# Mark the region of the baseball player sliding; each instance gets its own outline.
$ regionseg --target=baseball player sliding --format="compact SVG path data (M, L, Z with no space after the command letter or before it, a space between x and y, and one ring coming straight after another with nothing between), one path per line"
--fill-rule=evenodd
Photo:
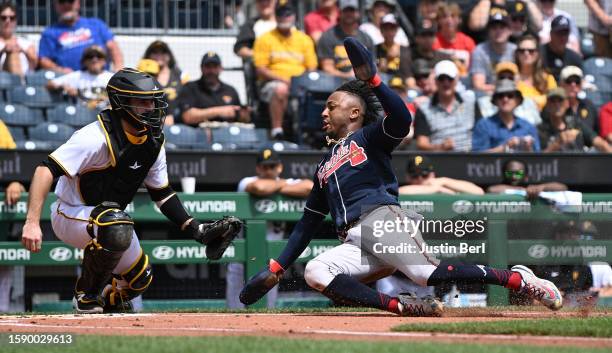
M323 126L332 147L318 165L314 178L314 186L308 198L302 218L295 227L285 248L277 259L271 259L269 266L250 279L241 292L240 299L244 304L253 304L278 283L283 271L295 261L310 241L327 213L331 214L343 243L315 258L307 264L304 276L308 285L335 301L349 305L377 308L402 315L417 316L439 316L443 310L442 303L430 296L420 298L410 294L403 294L393 297L378 292L363 284L382 278L398 270L420 285L431 286L450 281L479 282L498 285L523 293L553 310L561 308L562 298L558 289L550 282L536 277L531 270L523 266L515 266L510 270L493 268L480 265L441 262L428 252L415 251L407 254L380 253L375 245L388 239L404 241L417 250L425 247L418 227L412 237L395 230L381 236L372 231L372 225L379 221L409 220L417 221L421 216L402 209L398 202L398 184L390 163L392 151L409 132L412 118L401 98L383 83L377 73L371 53L353 38L346 38L344 44L358 80L345 83L329 96L322 114Z
M67 142L54 151L36 168L29 192L27 219L23 229L22 242L25 248L36 253L41 250L42 234L39 222L44 201L55 179L59 178L56 188L57 201L51 205L51 221L55 234L65 243L84 250L81 276L77 279L73 304L77 313L128 312L132 310L130 300L143 293L151 283L153 276L147 255L143 253L134 229L134 222L124 210L143 183L163 214L171 221L192 234L195 240L206 245L206 256L211 259L219 259L242 227L242 222L234 217L227 217L215 222L203 224L190 216L169 184L167 171L163 129L167 103L162 86L150 75L127 67L119 71L108 81L107 90L112 109L101 111L96 121L75 132Z

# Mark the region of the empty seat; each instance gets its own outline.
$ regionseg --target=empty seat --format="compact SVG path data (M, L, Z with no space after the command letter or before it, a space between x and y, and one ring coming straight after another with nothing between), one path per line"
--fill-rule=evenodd
M12 89L17 86L21 86L21 78L17 75L4 71L0 71L0 89Z
M45 86L50 80L63 75L54 71L46 70L38 70L40 71L31 72L26 74L25 77L26 84L30 86Z
M82 127L96 120L98 111L90 109L83 105L79 104L74 105L66 104L61 104L51 109L47 110L47 120L50 122L60 122L75 127Z
M42 123L44 120L44 118L41 110L31 109L23 105L15 104L2 103L0 106L0 117L7 125L18 126L31 126Z
M307 91L324 92L331 93L345 81L339 77L332 76L320 71L315 72L308 72L300 76L292 78L290 95L293 97L303 97Z
M15 142L20 141L26 140L26 137L25 132L23 127L15 126L7 126L8 129L12 137Z
M35 126L28 128L29 138L34 141L47 141L52 144L56 145L58 143L60 144L66 142L71 136L74 133L75 129L65 124L57 123L46 122Z
M598 110L605 104L608 102L612 101L612 92L598 91L587 91L586 94L586 98L590 100L596 106Z
M43 141L21 140L23 141L16 141L17 149L34 150L51 150L57 148L60 144L56 143L58 142L53 143L45 141L44 141Z
M612 59L608 58L598 57L591 57L583 62L583 70L586 76L589 74L595 76L604 75L612 77Z
M39 86L20 86L12 89L9 93L10 101L14 103L22 104L32 108L47 108L53 106L62 99L56 94L51 94L45 87Z
M225 145L229 145L231 149L251 149L256 148L260 140L255 130L256 129L236 126L231 126L229 127L224 127L212 129L212 139L213 143L219 143Z
M166 141L166 147L169 149L193 149L198 150L211 148L206 135L203 130L186 125L180 124L176 124L174 125L164 127L164 133Z

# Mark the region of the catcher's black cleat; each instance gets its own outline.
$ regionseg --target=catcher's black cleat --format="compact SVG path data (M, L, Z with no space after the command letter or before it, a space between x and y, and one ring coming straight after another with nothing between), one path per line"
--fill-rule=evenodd
M134 308L131 302L132 301L121 301L112 306L109 302L103 308L103 313L135 313Z
M73 307L77 314L98 314L103 313L104 302L104 298L100 295L80 293L75 297L73 297Z

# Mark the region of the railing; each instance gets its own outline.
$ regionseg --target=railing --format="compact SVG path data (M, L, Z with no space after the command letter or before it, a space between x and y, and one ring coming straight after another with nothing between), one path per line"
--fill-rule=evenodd
M487 224L486 238L471 239L467 236L450 240L429 239L428 243L433 245L444 243L451 245L484 245L484 252L468 255L441 255L505 268L510 264L542 265L553 264L583 264L594 261L612 262L612 234L607 227L601 227L598 240L555 240L543 238L538 229L534 229L520 240L509 239L507 221L535 220L556 221L573 221L612 222L612 194L585 194L582 203L576 206L574 214L559 213L546 204L526 202L522 197L490 195L480 196L457 196L423 195L400 198L402 207L417 211L427 219L456 220L484 220ZM246 221L245 239L236 241L218 262L244 262L246 266L246 276L251 276L265 266L269 258L278 256L287 241L265 241L266 220L297 221L301 216L305 200L276 197L266 198L251 198L247 193L202 193L192 195L181 195L182 202L194 217L201 219L216 219L223 215L234 215ZM21 265L34 266L77 265L82 257L82 250L74 249L59 241L45 241L41 253L30 253L15 242L0 242L0 265ZM141 244L153 263L161 264L180 263L200 263L206 261L205 248L192 241L168 240L157 241L143 240ZM167 221L146 195L138 195L126 209L138 223ZM301 255L297 262L305 262L330 248L340 244L337 240L315 240ZM14 206L1 208L0 223L25 220L26 201L20 201ZM508 291L498 286L488 286L488 304L504 304L508 302ZM49 220L51 203L55 197L50 197L43 209L42 220ZM540 239L528 239L537 234Z

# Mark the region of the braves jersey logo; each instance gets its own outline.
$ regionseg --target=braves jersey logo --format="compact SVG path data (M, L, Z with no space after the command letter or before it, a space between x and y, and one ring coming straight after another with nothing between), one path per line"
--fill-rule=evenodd
M364 151L364 148L359 146L355 141L351 141L349 146L341 145L336 151L332 157L319 168L317 174L321 188L325 184L330 176L342 166L348 162L352 168L361 164L367 160L367 156Z

